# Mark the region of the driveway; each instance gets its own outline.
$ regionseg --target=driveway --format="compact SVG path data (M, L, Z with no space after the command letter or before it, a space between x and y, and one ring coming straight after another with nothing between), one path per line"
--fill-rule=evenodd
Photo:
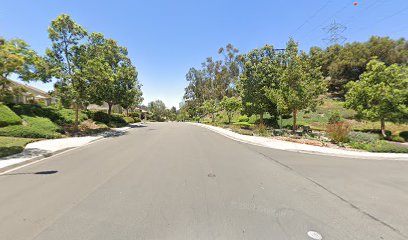
M150 123L143 127L131 129L123 136L108 138L62 154L51 157L43 161L0 176L0 239L10 240L31 239L41 240L70 239L124 239L314 239L348 239L408 239L408 174L408 162L399 161L351 159L289 152L258 147L234 141L204 128L182 123Z

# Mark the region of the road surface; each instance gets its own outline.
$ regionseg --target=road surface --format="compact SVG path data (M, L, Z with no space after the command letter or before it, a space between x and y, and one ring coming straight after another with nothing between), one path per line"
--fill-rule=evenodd
M149 123L144 127L133 128L122 136L107 138L89 145L51 157L43 161L0 176L0 240L71 240L90 239L94 240L167 239L285 239L298 240L315 238L347 240L354 239L387 239L391 240L408 239L408 162L352 159L296 153L263 148L237 142L203 128L185 123Z

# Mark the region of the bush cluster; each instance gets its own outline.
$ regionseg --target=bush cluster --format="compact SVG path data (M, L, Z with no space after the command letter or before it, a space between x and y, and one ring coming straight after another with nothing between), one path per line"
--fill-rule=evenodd
M365 150L371 152L376 152L395 153L408 153L408 148L397 144L390 143L386 141L382 140L380 140L372 143L353 142L349 144L353 147L353 148Z
M405 142L405 139L403 137L395 135L391 135L389 140L396 142L401 142L401 143Z
M236 125L243 129L250 129L252 125L253 124L251 124L247 122L235 122L237 123L233 123L233 125Z
M332 112L331 112L328 119L328 123L330 124L334 124L342 121L341 116L339 111L334 111Z
M110 117L108 113L101 111L98 111L94 112L90 112L89 115L95 122L98 122L103 123L111 127L120 127L125 126L128 124L126 120L124 118L122 114L118 114L112 113Z
M350 142L365 143L373 143L379 140L380 140L380 138L378 134L369 133L352 131L348 134L348 138Z
M348 136L351 130L351 129L350 125L346 122L338 122L336 123L328 124L327 129L327 133L331 140L337 143L343 143L348 141Z
M241 115L243 116L239 116L238 121L239 122L249 122L249 117L246 115Z
M408 142L408 131L402 131L404 132L400 132L399 135L400 137L404 138L405 141Z
M40 117L35 117L23 116L24 124L22 125L11 125L6 127L0 128L0 136L11 136L15 137L34 138L58 138L62 136L59 132L61 128L50 120L51 119Z
M35 104L14 104L10 106L11 110L20 116L43 117L47 118L57 124L61 126L74 123L75 119L75 112L73 109L59 108L55 106L43 106ZM79 122L81 122L88 119L88 117L82 110L79 114Z
M0 127L4 127L4 126L21 124L22 123L22 119L17 115L8 107L7 106L0 103Z

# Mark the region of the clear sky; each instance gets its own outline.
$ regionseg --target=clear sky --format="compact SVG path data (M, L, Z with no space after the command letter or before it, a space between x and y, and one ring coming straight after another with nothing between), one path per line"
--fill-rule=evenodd
M290 35L299 42L302 49L309 49L312 45L327 46L322 39L329 36L321 29L335 20L346 26L347 30L342 33L350 41L366 41L371 35L388 36L395 38L406 37L408 33L408 0L369 0L355 1L359 4L354 7L354 1L344 0L245 0L184 0L180 1L136 0L90 0L2 0L0 6L0 35L7 39L14 38L24 39L41 55L50 44L47 35L47 29L51 20L60 14L66 13L90 32L102 32L107 37L115 39L122 45L127 47L131 58L137 68L144 93L145 102L160 99L169 107L178 105L182 98L186 84L185 75L190 67L198 67L209 56L216 57L219 48L230 42L243 53L266 44L272 44L277 48L283 48ZM45 90L51 90L53 85L33 82L29 84Z

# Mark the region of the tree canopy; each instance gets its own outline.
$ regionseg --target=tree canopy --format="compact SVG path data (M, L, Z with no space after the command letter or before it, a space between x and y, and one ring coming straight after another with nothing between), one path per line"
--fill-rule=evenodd
M385 121L397 122L408 119L408 67L395 64L388 66L383 62L376 59L369 61L367 67L367 71L360 76L360 80L350 82L346 85L349 90L346 95L346 106L357 111L360 116L367 119L380 121L382 134L385 136Z

